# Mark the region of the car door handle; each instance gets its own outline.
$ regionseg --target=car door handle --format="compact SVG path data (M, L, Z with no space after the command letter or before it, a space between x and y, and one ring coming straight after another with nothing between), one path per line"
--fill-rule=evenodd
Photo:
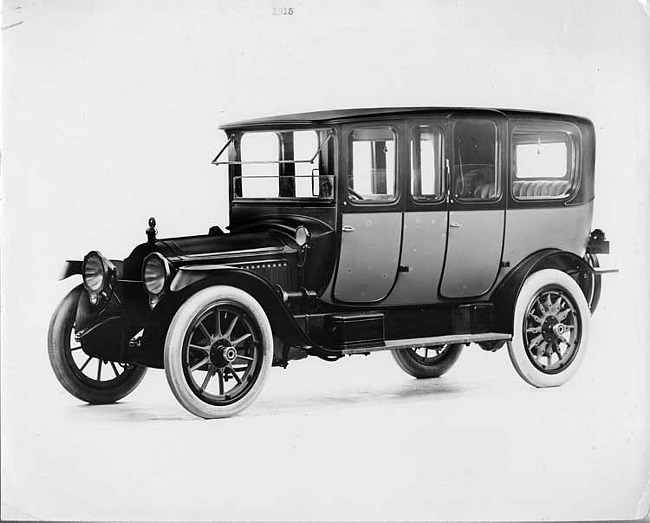
M345 225L342 227L342 231L345 232L354 232L355 230L355 228L353 226L349 225Z
M453 222L453 220L450 224L450 227L455 228L461 228L462 226L463 225L457 222Z

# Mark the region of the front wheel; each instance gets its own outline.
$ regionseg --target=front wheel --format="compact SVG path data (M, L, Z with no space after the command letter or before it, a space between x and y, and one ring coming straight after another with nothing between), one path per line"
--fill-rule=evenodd
M392 355L396 362L407 374L420 379L433 378L440 377L450 369L459 357L463 347L462 344L447 344L445 345L430 347L416 347L408 349L393 350Z
M273 354L273 337L270 324L262 307L253 297L240 289L228 286L213 286L200 291L191 297L181 306L171 322L165 342L164 362L166 377L173 394L185 409L197 416L209 419L232 416L247 408L261 392L271 367Z
M107 404L115 402L130 394L139 384L145 376L147 369L139 366L106 361L87 355L74 337L74 328L78 301L83 289L81 285L72 290L62 301L54 313L48 330L48 353L51 366L59 382L69 393L81 400L91 404Z
M513 338L509 346L509 354L512 362L519 375L528 383L536 387L554 387L566 383L578 369L586 352L590 313L584 294L576 282L565 273L554 269L545 269L534 273L525 281L518 296L514 315Z

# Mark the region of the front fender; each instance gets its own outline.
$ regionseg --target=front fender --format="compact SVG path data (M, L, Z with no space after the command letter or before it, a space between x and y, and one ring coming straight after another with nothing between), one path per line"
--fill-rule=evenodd
M555 249L546 249L533 254L515 266L494 291L491 298L495 311L494 327L496 332L500 332L513 334L514 311L518 295L525 280L533 273L543 269L556 269L567 273L572 276L579 274L592 273L593 269L585 260L572 253Z
M280 296L267 280L256 274L247 270L229 266L217 265L180 267L169 288L172 292L192 288L194 292L205 287L215 285L229 285L240 288L253 296L263 307L269 319L275 335L279 337L288 345L307 346L314 346L315 344L299 325L291 312Z
M112 306L100 309L91 305L87 294L81 284L72 290L68 296L73 295L73 299L76 300L76 311L74 327L75 333L78 337L84 352L89 356L109 361L129 362L127 349L128 341L132 334L129 328L127 318L116 307Z
M316 347L316 344L300 326L289 309L269 282L255 273L235 267L222 265L180 267L170 285L170 292L166 293L153 310L146 323L142 340L142 361L151 366L162 367L162 356L168 327L180 306L192 295L203 288L216 285L228 285L242 289L258 301L266 313L274 334L288 346L308 347Z
M58 279L61 280L67 279L69 277L78 274L82 274L82 266L83 262L80 260L66 260L60 272Z
M58 280L63 280L74 275L82 275L83 271L83 260L66 260L59 274ZM123 260L110 260L116 268L116 275L117 279L122 278L123 270Z

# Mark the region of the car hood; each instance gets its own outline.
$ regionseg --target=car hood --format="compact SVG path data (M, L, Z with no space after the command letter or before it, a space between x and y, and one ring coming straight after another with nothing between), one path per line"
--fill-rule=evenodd
M246 259L294 253L295 249L288 245L279 234L274 231L267 230L246 233L232 234L208 235L161 239L156 242L156 250L162 254L174 265L196 263L204 263L212 261L220 263L226 263L230 261L245 261Z
M140 280L143 261L151 252L159 252L175 267L198 264L239 265L248 265L248 262L288 260L302 251L295 241L295 233L298 227L306 225L311 233L308 255L302 264L307 276L306 283L315 288L320 287L320 280L326 278L333 268L336 239L333 229L323 222L305 217L294 216L290 217L269 217L252 223L239 226L227 234L217 227L211 228L209 234L192 236L157 239L154 243L143 243L136 247L124 261L124 279Z

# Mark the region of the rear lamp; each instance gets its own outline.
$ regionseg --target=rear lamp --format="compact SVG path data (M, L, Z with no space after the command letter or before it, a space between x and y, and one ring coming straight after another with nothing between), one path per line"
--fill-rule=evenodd
M150 295L159 297L165 291L170 273L169 262L163 256L158 253L151 253L145 260L143 266L142 278L145 289Z

